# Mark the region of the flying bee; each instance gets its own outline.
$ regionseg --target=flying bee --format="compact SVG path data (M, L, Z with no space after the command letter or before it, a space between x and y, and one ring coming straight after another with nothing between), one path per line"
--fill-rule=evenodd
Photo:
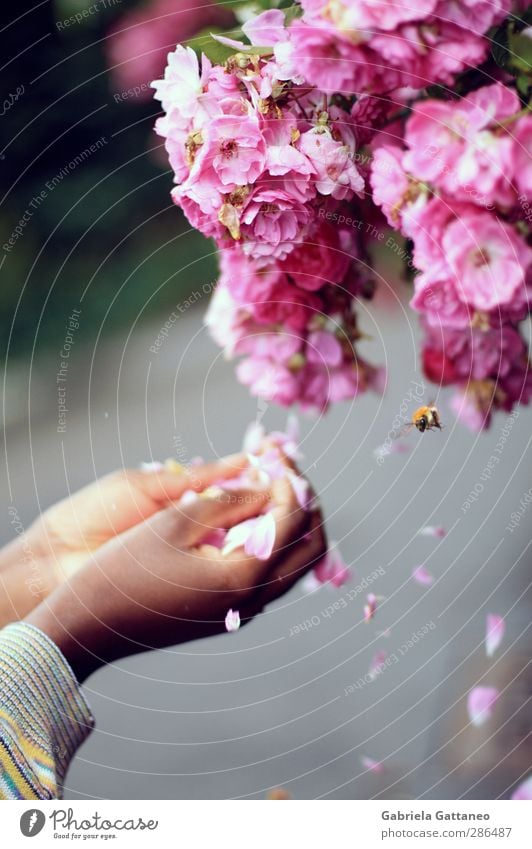
M399 438L405 436L415 428L422 433L428 430L437 429L442 430L443 426L441 423L438 409L432 401L428 405L422 406L415 410L411 417L410 422L406 423L394 437Z
M439 412L436 406L432 403L427 406L422 406L414 411L410 425L410 427L415 427L422 433L428 430L437 429L441 430L442 426L440 420Z

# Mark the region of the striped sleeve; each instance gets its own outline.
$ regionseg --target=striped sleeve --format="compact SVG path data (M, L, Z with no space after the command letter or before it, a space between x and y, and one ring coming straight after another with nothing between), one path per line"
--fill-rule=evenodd
M60 797L62 783L70 762L78 748L90 733L94 724L91 713L72 670L55 644L36 627L18 621L0 630L0 799L48 799Z

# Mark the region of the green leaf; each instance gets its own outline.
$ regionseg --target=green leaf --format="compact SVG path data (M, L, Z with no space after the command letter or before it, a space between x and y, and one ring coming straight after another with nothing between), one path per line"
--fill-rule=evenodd
M523 34L517 34L509 33L510 64L515 68L527 74L532 75L532 39Z
M213 64L217 64L222 65L231 56L238 52L237 48L228 47L220 43L213 38L211 34L222 34L236 40L246 40L242 29L233 29L228 32L212 27L201 30L196 36L185 42L185 46L191 47L198 55L205 54Z
M501 26L497 28L491 37L492 41L491 52L494 60L499 67L505 68L507 65L509 57L509 52L508 48L509 44L508 29L508 25L505 21Z

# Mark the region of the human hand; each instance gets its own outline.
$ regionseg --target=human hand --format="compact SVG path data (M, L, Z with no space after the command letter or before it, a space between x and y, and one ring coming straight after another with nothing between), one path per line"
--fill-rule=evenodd
M237 476L248 463L244 454L237 454L216 462L186 468L172 462L165 467L151 471L125 470L114 472L96 481L46 510L28 529L21 533L0 552L0 580L3 590L0 600L0 627L12 620L22 618L58 586L80 568L95 551L111 539L145 520L184 494L188 490L201 491L215 482Z
M321 513L302 509L287 476L273 481L270 487L228 491L217 490L186 505L173 504L103 545L70 581L59 588L28 617L27 621L42 629L59 646L81 681L100 665L129 654L207 636L224 630L224 619L228 608L239 608L243 622L248 620L279 595L289 589L304 572L316 565L326 551ZM273 551L266 561L250 556L240 549L229 554L203 541L212 529L227 528L260 514L267 506L275 519L276 536Z

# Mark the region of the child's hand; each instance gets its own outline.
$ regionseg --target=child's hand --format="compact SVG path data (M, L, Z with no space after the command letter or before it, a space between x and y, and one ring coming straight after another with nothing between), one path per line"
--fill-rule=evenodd
M239 609L242 619L252 617L267 603L285 591L307 570L315 565L325 552L325 541L320 513L301 509L287 477L273 482L270 490L253 489L219 493L200 498L186 506L172 505L102 546L82 569L28 617L28 621L45 631L64 653L81 680L100 665L122 656L149 649L198 638L224 630L224 619L228 608ZM230 527L261 512L267 503L271 505L276 527L276 541L271 555L266 561L248 556L241 549L224 556L218 548L201 543L210 530Z

